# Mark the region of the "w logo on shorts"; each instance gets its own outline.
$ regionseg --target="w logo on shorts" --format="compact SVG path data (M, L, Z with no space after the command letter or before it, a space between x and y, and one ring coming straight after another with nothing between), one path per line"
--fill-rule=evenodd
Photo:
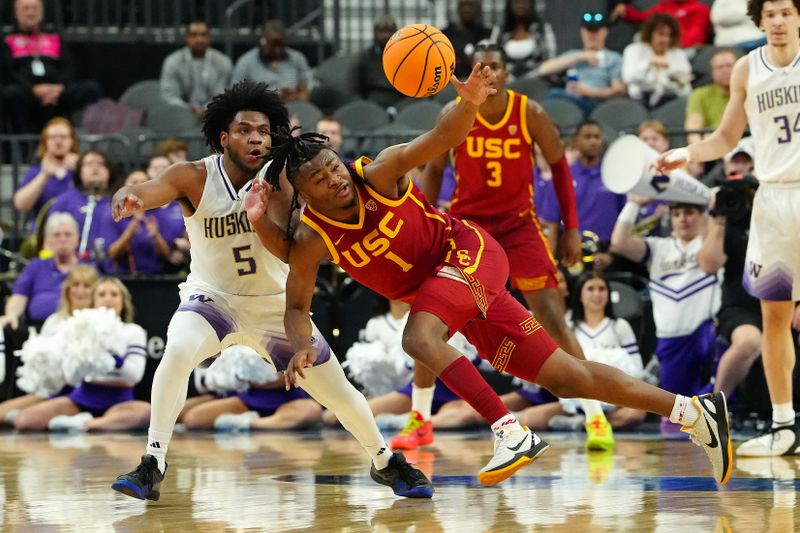
M758 278L762 269L763 266L752 261L748 261L748 268L750 276L754 278Z
M213 299L205 295L199 294L194 294L189 296L189 300L191 301L196 300L202 303L211 302L215 301Z

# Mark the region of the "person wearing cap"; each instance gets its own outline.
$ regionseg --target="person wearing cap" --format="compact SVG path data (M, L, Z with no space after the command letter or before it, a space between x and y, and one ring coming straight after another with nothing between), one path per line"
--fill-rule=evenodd
M714 53L709 60L711 71L712 83L693 89L689 96L686 107L685 130L692 131L707 128L716 128L719 124L730 96L730 83L732 68L739 56L737 52L730 48L721 48ZM702 136L700 133L690 133L686 136L690 143L701 140Z
M722 164L717 165L700 180L709 187L717 187L727 182L734 177L739 178L753 173L755 162L755 151L753 139L749 136L740 140L736 147L725 155L722 160Z
M564 89L552 89L547 96L567 99L580 106L587 116L599 104L606 100L625 95L626 89L621 76L622 57L619 53L605 48L605 44L608 34L607 19L602 13L586 12L580 18L580 34L583 45L582 50L574 49L542 63L536 73L540 76L548 76L566 71L570 77Z
M701 205L673 202L668 205L673 232L669 237L640 237L634 234L634 226L640 207L647 204L651 199L630 194L628 201L620 213L612 233L610 251L635 262L646 264L649 272L651 297L657 339L656 354L660 366L659 371L660 387L674 393L692 396L710 392L713 386L709 381L714 374L715 339L714 318L720 308L722 270L708 274L701 269L698 259L708 220ZM662 419L662 430L671 431L675 428L666 419ZM720 372L733 370L732 365L720 364ZM731 380L718 375L716 381L730 382Z

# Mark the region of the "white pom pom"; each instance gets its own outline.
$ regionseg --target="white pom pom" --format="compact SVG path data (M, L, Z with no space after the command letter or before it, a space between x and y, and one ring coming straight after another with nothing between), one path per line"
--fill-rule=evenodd
M76 310L72 316L59 325L56 335L61 339L69 339L61 348L63 372L68 383L75 385L94 376L101 376L113 370L116 364L113 355L125 356L128 345L128 336L124 324L112 309L105 308Z
M56 335L40 335L31 327L28 339L19 350L15 351L15 355L21 358L22 364L17 370L17 384L20 389L41 398L46 398L60 391L66 385L60 362L63 346L63 339Z
M388 346L381 342L356 342L348 351L344 365L353 379L362 385L367 396L379 396L405 386L411 379L413 375L413 360L404 352L399 344Z
M255 350L246 346L236 345L238 346L232 346L223 352L222 357L231 357L234 359L233 363L233 370L237 378L246 383L264 384L277 380L278 376L273 366L262 358Z

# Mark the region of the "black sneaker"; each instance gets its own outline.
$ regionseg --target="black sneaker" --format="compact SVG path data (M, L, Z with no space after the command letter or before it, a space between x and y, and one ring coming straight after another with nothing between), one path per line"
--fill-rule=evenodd
M388 486L392 489L395 495L410 498L432 498L434 488L423 472L409 464L401 451L395 451L389 460L388 466L380 470L376 469L373 463L369 474L373 480L380 484Z
M149 454L146 454L142 456L140 465L133 471L127 474L120 475L112 485L112 489L129 496L142 500L146 499L156 501L160 498L160 493L159 489L164 476L158 469L158 463L155 457Z

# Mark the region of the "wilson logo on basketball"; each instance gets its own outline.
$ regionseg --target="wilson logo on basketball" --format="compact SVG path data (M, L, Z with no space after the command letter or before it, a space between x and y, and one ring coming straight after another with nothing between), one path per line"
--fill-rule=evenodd
M434 74L433 85L429 86L426 91L426 96L430 96L437 93L442 80L442 67L437 65L434 69Z

